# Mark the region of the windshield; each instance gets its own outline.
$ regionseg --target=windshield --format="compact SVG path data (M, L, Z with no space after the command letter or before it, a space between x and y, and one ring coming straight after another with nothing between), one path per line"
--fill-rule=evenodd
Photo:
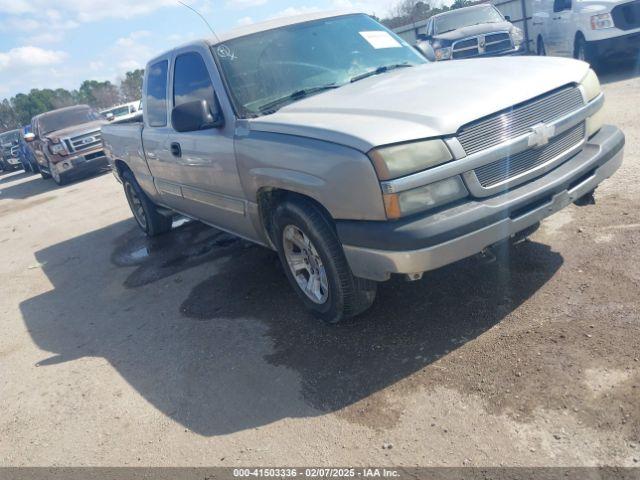
M39 119L40 133L42 135L69 127L101 119L102 117L95 111L87 107L82 107L69 110L49 113L43 116Z
M0 134L0 146L11 145L16 145L19 143L20 133L19 129L14 131L7 132Z
M484 23L494 23L503 22L504 20L500 13L494 7L489 6L481 8L474 8L466 10L461 10L439 16L435 20L435 35L444 33L468 26Z
M240 116L249 117L272 112L264 110L282 98L290 98L290 103L311 93L319 93L328 88L340 86L363 74L385 67L392 67L405 64L411 66L426 63L425 59L406 43L366 15L351 15L342 17L303 23L238 38L212 48L227 82L230 92Z

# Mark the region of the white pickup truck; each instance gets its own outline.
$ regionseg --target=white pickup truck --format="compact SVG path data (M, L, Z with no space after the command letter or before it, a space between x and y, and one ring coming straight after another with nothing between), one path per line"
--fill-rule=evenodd
M531 35L535 40L538 54L571 57L589 62L594 66L603 59L622 58L636 58L640 51L640 0L533 0L532 27Z
M517 57L430 63L408 44L365 14L334 15L314 14L245 27L210 41L195 41L151 59L145 71L142 123L102 126L105 150L140 227L151 236L170 230L172 212L184 214L277 251L291 284L307 307L325 321L336 322L367 310L376 296L376 283L398 273L413 281L426 272L463 259L535 226L540 220L588 195L621 165L625 140L619 128L603 125L601 110L604 99L597 76L585 62L555 58Z

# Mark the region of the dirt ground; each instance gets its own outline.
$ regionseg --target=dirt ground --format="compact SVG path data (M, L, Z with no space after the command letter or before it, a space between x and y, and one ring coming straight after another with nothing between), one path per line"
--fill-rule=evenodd
M604 73L608 121L621 127L627 135L626 160L621 170L598 190L596 206L571 207L548 219L534 236L494 263L475 257L431 273L418 283L391 282L381 285L376 306L362 317L337 328L320 325L302 310L273 253L196 223L186 223L159 240L147 241L135 226L119 185L109 173L58 189L52 182L18 172L0 177L0 466L211 466L260 465L533 466L640 465L640 78L629 68Z

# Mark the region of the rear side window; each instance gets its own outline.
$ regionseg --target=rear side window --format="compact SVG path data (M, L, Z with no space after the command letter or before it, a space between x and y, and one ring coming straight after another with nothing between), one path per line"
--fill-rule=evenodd
M572 6L572 0L554 0L554 12L561 12L567 10L571 10Z
M194 52L190 52L177 57L175 62L174 81L174 106L178 106L182 104L194 101L207 100L210 106L214 106L214 91L210 76L205 64L200 54Z
M165 60L154 64L150 67L147 79L147 102L146 107L147 109L145 113L149 126L156 127L167 126L167 83L168 61Z

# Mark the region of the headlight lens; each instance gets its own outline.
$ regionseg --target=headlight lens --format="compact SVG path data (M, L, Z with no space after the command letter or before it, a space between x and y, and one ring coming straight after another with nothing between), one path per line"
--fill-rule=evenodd
M591 69L581 83L586 95L587 101L591 101L600 95L602 91L600 83L596 73ZM603 110L601 109L586 120L587 137L590 137L599 131L604 123L604 117Z
M606 13L602 14L591 16L591 28L594 30L598 30L610 28L614 28L614 22L610 13Z
M64 145L65 144L59 143L58 144L54 144L49 146L49 149L53 155L66 155L66 149Z
M602 91L601 87L600 82L596 73L591 69L585 77L581 83L584 89L587 99L587 101L591 101L597 97Z
M429 140L431 141L415 142L377 149L370 152L369 156L372 160L378 176L379 180L389 180L407 175L448 162L453 158L448 148L442 140Z
M385 194L384 201L388 219L396 219L422 211L434 208L468 196L468 192L462 180L458 175L447 179L414 189L397 194Z
M522 43L524 39L524 35L522 30L516 27L514 27L511 31L511 36L513 43L516 48L520 46Z
M437 61L450 59L452 55L452 48L450 47L439 47L441 48L436 48L434 49L435 57Z

